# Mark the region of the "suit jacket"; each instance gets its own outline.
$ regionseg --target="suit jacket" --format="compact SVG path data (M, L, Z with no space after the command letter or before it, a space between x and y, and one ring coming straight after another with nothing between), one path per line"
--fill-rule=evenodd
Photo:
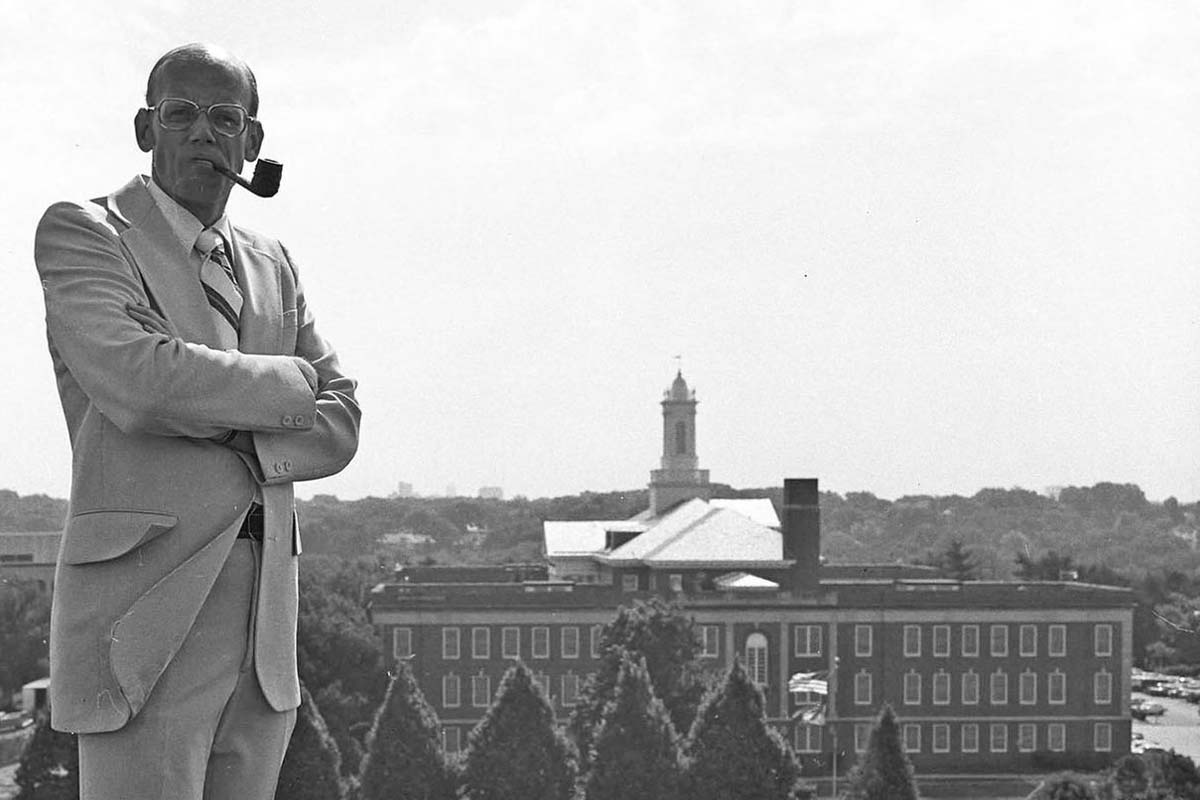
M184 640L223 565L258 485L265 512L255 654L258 676L268 703L281 712L300 704L295 649L299 537L294 514L292 482L336 474L356 451L360 412L354 395L356 383L342 373L335 353L316 331L293 262L280 242L233 225L232 247L243 298L239 351L220 351L214 319L197 276L180 253L180 244L147 189L141 176L104 199L53 205L41 219L34 251L44 291L48 341L74 456L70 505L56 572L50 639L51 705L54 727L78 733L117 730L138 712ZM129 303L152 305L176 327L179 338L145 332L125 311ZM252 431L256 456L243 454L215 442L232 429ZM298 364L301 359L316 368L319 387L311 389Z

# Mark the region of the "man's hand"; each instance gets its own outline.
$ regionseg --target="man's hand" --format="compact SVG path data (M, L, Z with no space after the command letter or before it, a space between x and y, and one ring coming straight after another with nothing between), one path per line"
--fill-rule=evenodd
M146 332L161 334L171 338L182 338L178 332L168 320L149 306L131 303L126 305L126 310L130 317L140 324Z

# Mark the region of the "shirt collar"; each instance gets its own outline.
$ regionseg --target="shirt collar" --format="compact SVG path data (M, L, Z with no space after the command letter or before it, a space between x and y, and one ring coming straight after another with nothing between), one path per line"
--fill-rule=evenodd
M205 227L193 214L174 200L151 178L143 176L149 191L172 231L176 236L185 252L190 252L195 249L197 239ZM222 235L226 242L232 242L229 218L225 213L210 227Z

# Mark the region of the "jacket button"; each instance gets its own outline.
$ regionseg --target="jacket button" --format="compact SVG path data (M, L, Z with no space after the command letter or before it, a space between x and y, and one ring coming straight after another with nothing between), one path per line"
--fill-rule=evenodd
M282 420L282 424L285 426L291 426L293 423L293 415L283 415Z

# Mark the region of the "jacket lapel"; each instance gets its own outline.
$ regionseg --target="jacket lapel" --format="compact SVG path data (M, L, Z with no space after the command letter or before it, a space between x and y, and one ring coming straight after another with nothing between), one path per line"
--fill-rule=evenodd
M234 226L232 246L235 252L235 268L243 297L239 331L239 350L246 353L265 354L279 354L281 345L280 339L282 328L282 301L280 290L280 263L269 254L252 246L249 237Z
M184 340L219 348L219 341L215 321L197 275L193 274L187 255L180 252L179 242L140 178L136 178L110 197L110 207L130 223L130 227L121 233L121 239L131 256L154 305L175 327Z

